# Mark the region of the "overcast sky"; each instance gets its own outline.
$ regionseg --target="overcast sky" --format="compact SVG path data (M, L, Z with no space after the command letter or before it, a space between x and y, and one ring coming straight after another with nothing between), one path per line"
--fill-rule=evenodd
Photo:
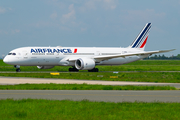
M88 47L126 47L130 45L146 23L151 22L152 26L145 50L158 50L175 49L177 50L166 54L167 56L180 54L180 48L179 50L180 42L180 0L130 0L66 0L0 0L0 57L4 54L6 54L13 49L26 46L53 46Z

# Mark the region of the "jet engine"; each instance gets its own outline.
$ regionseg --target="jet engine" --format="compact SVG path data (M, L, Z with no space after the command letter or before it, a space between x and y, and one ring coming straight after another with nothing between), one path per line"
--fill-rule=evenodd
M37 66L38 69L50 69L54 67L55 66Z
M95 61L92 59L84 58L80 58L76 60L75 63L75 67L79 70L90 70L94 68L95 66Z

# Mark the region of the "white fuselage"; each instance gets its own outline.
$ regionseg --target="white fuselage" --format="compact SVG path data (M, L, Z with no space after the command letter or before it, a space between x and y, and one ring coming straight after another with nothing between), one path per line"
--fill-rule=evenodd
M12 53L11 55L7 55L4 60L7 63L12 65L29 66L75 66L75 62L73 61L68 61L68 59L88 58L89 59L93 58L95 56L115 55L119 54L136 53L140 53L143 51L138 49L132 48L113 48L87 47L23 47L11 51L10 53ZM96 65L119 65L124 64L142 59L147 57L150 55L140 55L136 56L131 56L115 58L110 59L99 62L96 62ZM14 52L14 56L13 54Z

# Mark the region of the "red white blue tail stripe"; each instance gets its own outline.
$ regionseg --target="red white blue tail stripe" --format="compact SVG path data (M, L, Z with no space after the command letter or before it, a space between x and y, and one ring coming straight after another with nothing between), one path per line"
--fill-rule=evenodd
M147 23L140 33L137 37L133 42L131 45L131 48L144 48L148 38L149 32L151 27L151 23Z

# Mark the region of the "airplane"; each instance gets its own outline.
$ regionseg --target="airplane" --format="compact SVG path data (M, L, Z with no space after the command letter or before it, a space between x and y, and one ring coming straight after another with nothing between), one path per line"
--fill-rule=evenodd
M120 65L140 60L149 56L153 54L168 52L175 50L176 49L168 50L144 51L144 50L148 37L151 26L151 23L147 23L142 30L138 35L131 45L125 48L117 47L63 47L59 46L55 47L24 47L18 48L13 50L8 53L3 60L6 63L12 65L16 68L16 72L20 72L20 66L37 66L37 68L42 69L50 69L54 67L55 66L72 66L72 68L68 68L70 72L77 72L80 70L88 70L88 72L99 72L98 68L95 68L95 66L100 65Z

